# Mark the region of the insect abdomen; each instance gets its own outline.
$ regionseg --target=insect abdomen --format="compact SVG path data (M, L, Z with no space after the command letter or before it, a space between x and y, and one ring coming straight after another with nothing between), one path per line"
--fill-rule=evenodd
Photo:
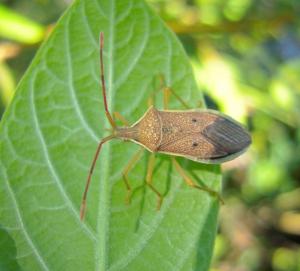
M209 111L171 112L160 111L160 115L162 120L162 138L160 146L158 148L158 152L166 153L186 157L186 158L202 162L211 163L218 163L230 160L235 157L249 146L251 142L250 136L244 128L234 120L224 116L217 112Z

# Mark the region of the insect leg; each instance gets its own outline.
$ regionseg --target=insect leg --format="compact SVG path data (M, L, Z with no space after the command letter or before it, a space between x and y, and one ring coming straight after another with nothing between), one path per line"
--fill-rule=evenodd
M114 112L114 117L119 120L121 121L124 126L129 126L129 122L118 112Z
M152 95L148 98L147 102L147 106L149 107L154 106L154 102L155 98L154 100L154 95Z
M103 144L108 141L116 137L113 134L102 139L99 143L90 168L87 179L84 192L83 195L80 210L80 218L82 221L85 215L87 195L89 188L94 169Z
M164 109L168 109L169 101L171 93L186 109L190 109L191 107L179 96L173 91L171 87L167 87L167 86L164 75L160 74L159 76L160 82L160 90L163 90L164 93L162 94L164 95L163 99Z
M152 96L150 99L151 103L148 102L148 106L154 105L153 104L154 96L158 93L156 92L163 90L163 103L165 111L167 108L168 110L170 97L171 93L186 109L190 109L191 107L179 96L174 92L171 87L167 87L165 77L162 73L157 76L159 80L159 88L153 92Z
M154 165L155 159L155 154L153 153L152 152L149 158L147 174L146 179L147 184L153 192L157 195L158 199L157 204L157 210L159 210L161 206L163 200L163 196L161 194L152 184L152 177Z
M147 101L148 108L149 107L154 106L155 102L155 98L159 91L160 92L162 90L165 85L164 82L165 82L164 77L162 74L158 74L154 79L155 83L153 87L154 87L152 92L150 96ZM156 82L159 81L158 85L157 86Z
M219 193L206 187L200 186L194 183L192 179L188 176L186 172L180 165L175 158L172 157L172 161L176 169L181 176L183 178L187 185L188 185L194 188L204 191L208 192L211 195L215 197L223 204L225 203L219 194Z
M122 173L123 179L127 190L126 203L129 204L131 199L132 191L132 190L127 177L130 170L131 170L134 165L139 159L144 150L143 148L142 148L138 150L130 160L127 165L124 169Z
M169 103L170 95L171 93L170 88L164 87L163 90L163 102L164 108L165 110L169 108Z
M164 109L168 109L169 99L170 95L172 94L186 109L190 109L190 108L184 100L179 96L169 87L165 87L163 88L164 94Z

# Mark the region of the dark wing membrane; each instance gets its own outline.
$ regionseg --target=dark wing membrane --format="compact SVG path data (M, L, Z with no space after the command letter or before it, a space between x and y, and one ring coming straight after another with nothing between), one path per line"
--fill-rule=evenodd
M208 160L212 158L216 158L226 156L227 153L222 150L218 150L215 145L210 142L203 136L199 133L192 133L183 135L175 140L167 142L164 144L160 145L157 151L160 152L172 153L172 154L185 157L194 160Z
M230 156L236 153L239 153L246 149L251 143L251 138L248 132L240 125L234 121L223 117L219 117L219 118L209 125L203 129L201 133L211 144L215 146L215 149L220 151L220 153L226 153L226 156Z

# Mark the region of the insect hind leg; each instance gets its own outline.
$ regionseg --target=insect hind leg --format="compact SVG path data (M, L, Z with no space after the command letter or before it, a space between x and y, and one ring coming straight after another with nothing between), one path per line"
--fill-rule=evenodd
M204 191L217 198L221 204L224 204L224 202L222 198L219 194L219 193L211 189L206 187L200 186L194 183L192 179L188 176L186 172L180 165L175 158L172 158L172 161L176 169L182 178L183 178L187 185L188 185L191 187Z
M150 157L149 157L147 173L146 180L146 182L149 187L157 196L157 210L159 210L161 206L163 201L163 197L161 193L153 186L152 181L153 172L155 159L155 154L153 153L151 153Z

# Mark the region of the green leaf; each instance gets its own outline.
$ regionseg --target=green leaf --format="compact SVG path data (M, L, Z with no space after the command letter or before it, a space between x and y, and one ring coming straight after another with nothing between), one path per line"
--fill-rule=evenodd
M0 172L0 225L13 243L10 247L15 247L16 264L25 270L208 270L217 223L218 203L216 199L205 193L189 187L185 184L173 167L168 155L157 155L153 177L153 185L165 196L161 211L156 211L157 196L144 185L148 158L147 151L129 174L129 179L134 191L131 205L125 205L126 190L122 178L122 170L139 147L135 144L114 140L104 145L93 176L88 198L87 215L83 224L79 218L79 209L88 171L100 138L108 134L109 124L105 117L99 82L99 32L103 30L105 37L104 51L106 80L108 89L108 101L110 110L120 112L132 123L139 119L147 109L147 102L158 85L158 76L163 75L168 86L194 107L202 100L202 94L197 89L188 59L177 39L143 1L125 0L86 1L82 0L74 3L61 19L51 36L41 48L19 86L13 100L2 121L0 153L1 157ZM178 158L181 164L199 182L216 190L220 190L220 174L218 166L208 166ZM170 109L183 109L175 98L171 97ZM162 94L158 90L155 100L157 108L162 108Z

